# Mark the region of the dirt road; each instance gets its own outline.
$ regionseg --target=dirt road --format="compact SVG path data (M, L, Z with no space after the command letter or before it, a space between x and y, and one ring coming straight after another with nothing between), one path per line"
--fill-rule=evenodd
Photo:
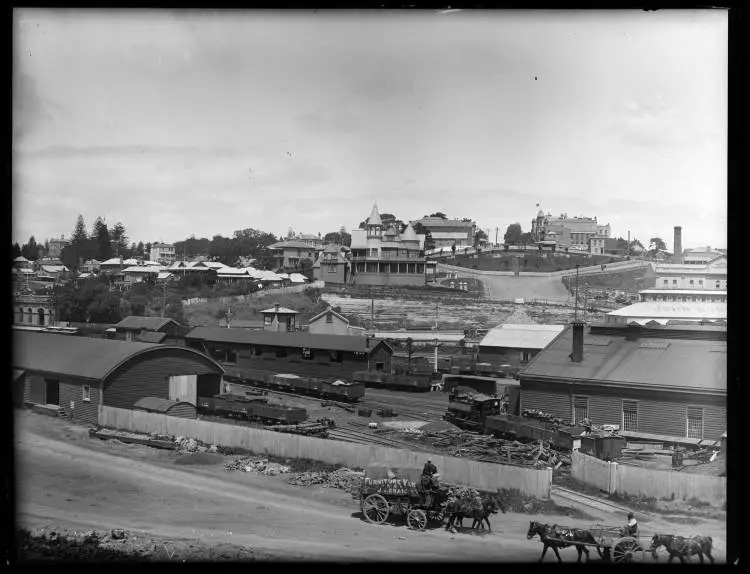
M224 472L222 464L207 467L175 465L175 453L89 439L84 431L62 421L24 412L17 417L17 510L20 525L30 529L48 526L73 529L101 529L122 528L146 535L198 540L204 543L241 545L280 557L333 560L449 560L456 561L493 560L503 561L536 560L540 552L540 543L527 541L525 535L531 516L518 514L499 515L494 521L494 532L485 535L451 534L441 529L416 533L401 525L371 525L360 518L358 504L342 491L330 489L306 489L286 484L283 478Z
M85 429L41 415L16 411L17 511L19 525L31 529L46 527L87 530L126 529L139 535L193 541L214 546L233 545L250 549L258 555L269 555L286 559L419 561L536 561L542 549L538 540L528 541L525 536L530 520L586 526L591 522L571 518L508 513L494 516L492 534L462 532L454 535L440 528L419 533L408 529L400 521L392 525L372 525L362 520L357 503L344 491L332 489L307 489L287 484L284 476L270 477L224 471L221 458L212 467L175 464L178 457L174 452L89 438ZM561 553L565 562L575 560L575 552L568 549ZM550 553L544 561L556 560ZM599 560L594 551L591 560Z

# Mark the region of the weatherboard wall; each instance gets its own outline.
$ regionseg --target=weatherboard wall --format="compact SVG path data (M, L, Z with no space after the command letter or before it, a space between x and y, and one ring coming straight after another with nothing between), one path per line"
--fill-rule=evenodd
M623 425L622 412L623 400L636 401L638 408L637 429L630 429L638 432L683 437L687 434L687 407L699 407L703 409L704 439L718 440L726 428L726 395L716 394L708 395L670 391L662 389L630 389L619 387L605 387L587 383L564 383L521 380L521 409L538 409L568 420L573 420L572 396L588 397L588 415L594 424L608 424Z

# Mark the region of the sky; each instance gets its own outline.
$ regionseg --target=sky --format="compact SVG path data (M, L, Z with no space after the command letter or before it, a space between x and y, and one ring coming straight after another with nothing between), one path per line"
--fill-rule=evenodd
M540 205L546 213L590 216L611 225L614 236L663 239L671 250L674 225L682 225L683 247L726 247L728 22L726 10L643 11L368 11L198 11L25 9L14 11L13 140L13 239L19 243L71 234L80 213L90 229L98 215L110 226L120 220L132 241L177 241L190 237L230 236L236 229L253 228L277 234L326 232L356 228L377 201L379 210L407 221L440 211L452 218L469 217L501 241L508 224L519 221L526 232Z

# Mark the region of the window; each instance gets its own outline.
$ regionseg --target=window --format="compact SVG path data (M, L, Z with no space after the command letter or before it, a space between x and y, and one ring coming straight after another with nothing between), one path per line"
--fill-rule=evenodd
M85 402L90 402L90 385L82 385L82 400Z
M678 285L677 284L677 280L675 279L673 279L672 284L674 286Z
M378 371L383 371L384 369L384 362L376 362L375 365L375 370Z
M309 348L302 348L301 350L302 354L302 358L305 360L312 360L314 356L312 350Z
M333 317L332 312L327 312L326 319L326 323L333 323Z
M687 438L703 439L703 409L696 407L687 407Z
M226 349L225 361L228 363L233 363L233 364L237 362L237 354L236 350L232 349Z
M584 419L588 418L588 398L586 397L574 396L574 404L573 423L575 424L579 423Z
M667 286L668 286L668 279L664 279L664 285Z
M622 427L624 431L638 432L638 405L637 401L623 400L622 405Z
M701 279L700 278L699 282L698 282L700 286L703 286L703 280Z
M716 281L716 285L715 287L716 289L720 289L720 282L718 281Z
M329 264L328 268L328 272L330 273L334 273L337 271L337 267L336 264Z
M531 356L531 352L529 351L522 351L521 355L521 362L525 363L530 361Z
M694 285L694 280L691 279L689 283L691 286Z

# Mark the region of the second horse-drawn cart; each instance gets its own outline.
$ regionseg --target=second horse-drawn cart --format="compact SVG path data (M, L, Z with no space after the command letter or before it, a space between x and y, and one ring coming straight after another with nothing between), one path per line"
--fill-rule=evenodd
M572 538L563 534L567 531L579 531L583 529L571 527L555 526L552 531L547 537L548 541L574 546L595 547L600 557L609 562L617 563L640 562L645 560L645 550L640 543L638 536L632 536L627 533L625 528L614 526L603 526L598 524L584 531L591 534L589 541Z
M410 528L424 530L429 520L442 522L444 518L445 503L447 499L447 489L443 488L435 491L423 488L421 481L422 467L396 467L385 465L371 465L366 468L363 483L357 496L360 501L360 508L366 520L373 523L384 523L390 515L398 515L405 518Z

